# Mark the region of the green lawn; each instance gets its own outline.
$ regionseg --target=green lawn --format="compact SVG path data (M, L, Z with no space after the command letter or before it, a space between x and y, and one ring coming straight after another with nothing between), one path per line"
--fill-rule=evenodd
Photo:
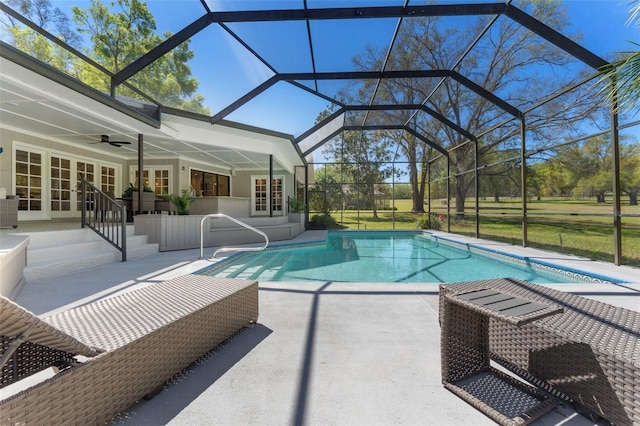
M592 200L554 199L528 202L528 224L527 233L529 246L563 253L567 253L598 260L613 261L614 244L612 211L614 207L609 203L599 204ZM480 216L480 238L506 242L518 245L522 244L521 200L515 199L497 203L483 199L479 206ZM396 211L386 210L378 211L378 219L374 220L371 210L333 212L332 216L341 227L351 229L416 229L416 222L419 215L410 212L412 200L395 200ZM635 216L622 218L622 244L623 264L635 266L640 266L640 206L630 206L623 200L622 213ZM451 222L451 232L461 234L475 236L474 200L469 200L466 205L466 215L465 220ZM432 211L446 215L446 207L441 200L434 200L432 204ZM451 213L455 212L455 207L451 206ZM582 216L587 214L596 216Z

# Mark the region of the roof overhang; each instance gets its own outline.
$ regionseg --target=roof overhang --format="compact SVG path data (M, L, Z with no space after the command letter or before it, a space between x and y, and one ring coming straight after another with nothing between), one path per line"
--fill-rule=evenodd
M270 154L283 169L293 174L295 166L305 164L292 136L224 120L212 126L209 116L203 120L194 115L175 110L166 109L155 111L153 107L136 101L123 101L89 87L41 62L34 60L4 43L0 55L0 127L85 150L128 160L137 159L137 146L138 134L143 134L145 159L180 158L229 170L255 169L268 167ZM119 147L99 143L101 134L108 134L112 140L125 140L132 144Z

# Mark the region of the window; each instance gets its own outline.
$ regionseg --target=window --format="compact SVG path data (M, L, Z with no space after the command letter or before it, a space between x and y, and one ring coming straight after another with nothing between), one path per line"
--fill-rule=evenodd
M116 171L114 167L101 166L101 190L104 192L115 194L115 179Z
M151 167L143 169L143 183L145 187L149 187L158 196L162 196L166 194L170 194L172 191L171 175L172 177L172 167ZM137 169L133 168L131 170L132 181L133 185L137 187L138 183L138 173Z
M42 211L42 154L18 149L16 150L15 163L16 195L20 197L19 206L19 210L28 211Z
M192 170L190 182L196 196L230 196L230 176L196 170Z
M165 169L154 170L154 188L156 195L162 195L170 193L169 182L169 170Z
M51 158L51 211L56 212L67 212L71 210L71 193L72 189L71 174L71 161L70 159L53 156Z
M143 185L147 187L149 186L149 170L145 169L144 171L143 169ZM136 169L134 176L134 186L137 186L139 177L138 171Z

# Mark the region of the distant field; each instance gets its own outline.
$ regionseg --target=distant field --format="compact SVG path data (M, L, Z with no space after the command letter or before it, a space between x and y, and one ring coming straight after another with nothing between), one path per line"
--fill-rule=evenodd
M555 199L528 202L528 224L527 233L529 246L564 253L572 254L598 260L613 261L614 242L613 235L613 207L611 203L599 204L593 200ZM520 245L522 244L521 203L520 199L511 199L497 203L486 200L479 202L480 220L480 237ZM409 212L412 206L411 200L395 200L395 210L378 210L378 220L373 220L373 215L371 210L333 212L332 216L342 227L350 229L416 229L416 222L420 215ZM623 263L627 265L640 266L640 206L629 206L627 200L622 200L622 215L628 215L632 217L622 217L622 245ZM475 235L475 200L468 200L465 207L465 220L451 222L451 232L466 235ZM433 200L432 211L446 215L446 204L441 200ZM453 204L450 210L453 218L456 210Z

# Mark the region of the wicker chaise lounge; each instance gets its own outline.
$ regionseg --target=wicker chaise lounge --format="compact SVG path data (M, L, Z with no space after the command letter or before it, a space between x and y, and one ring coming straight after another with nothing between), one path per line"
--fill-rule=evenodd
M16 394L0 401L0 425L28 424L101 424L145 396L158 390L168 379L241 329L256 322L258 317L258 283L254 282L197 275L186 275L177 278L112 297L44 318L37 317L5 298L0 298L0 331L3 354L9 358L2 368L2 387L37 372L52 366L61 367L59 373Z
M524 424L531 420L528 414L511 418L501 415L482 401L467 396L461 384L463 379L475 375L488 367L488 357L558 397L570 400L617 425L640 425L640 313L549 288L512 279L501 279L446 285L440 286L440 317L442 328L442 363L443 383L475 406L503 424ZM533 306L527 314L496 312L491 302L484 304L479 301L491 292L496 293L491 298L502 298L506 296L520 301L515 304Z

